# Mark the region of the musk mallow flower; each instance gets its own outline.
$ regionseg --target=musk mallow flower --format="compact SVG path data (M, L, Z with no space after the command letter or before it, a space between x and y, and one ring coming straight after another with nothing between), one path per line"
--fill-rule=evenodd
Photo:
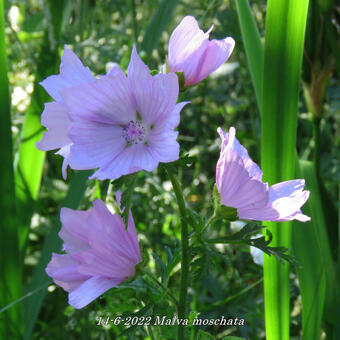
M69 110L61 95L64 90L80 84L92 82L96 79L92 74L88 67L84 67L78 57L65 45L60 66L60 71L58 75L53 75L48 77L40 83L48 93L55 101L46 103L41 118L41 124L48 129L43 135L42 139L36 143L36 147L40 150L45 151L60 149L57 153L64 157L62 168L63 177L66 179L68 162L72 142L67 134L71 121L68 114Z
M262 181L262 172L258 166L251 160L246 149L238 141L235 136L236 132L234 127L230 127L229 133L225 133L221 128L217 128L222 141L220 156L217 163L216 174L216 185L222 206L229 207L237 210L237 218L248 220L279 221L287 221L295 219L304 222L309 221L310 217L304 215L300 209L309 197L310 191L303 190L305 185L305 181L301 179L291 180L275 184L270 186Z
M65 254L52 253L52 258L45 271L53 280L57 284L69 293L69 304L78 309L84 307L108 290L135 274L135 265L141 261L141 257L134 222L130 211L127 230L121 217L117 214L111 214L103 201L97 199L89 211L78 211L62 207L60 214L62 225L59 235L64 242L63 247Z
M119 67L115 67L106 75L96 80L67 89L62 92L62 98L69 110L69 116L72 121L68 134L72 142L69 163L72 169L98 169L91 178L98 178L99 180L112 179L141 170L152 171L158 166L159 162L170 162L179 159L179 145L176 140L179 133L173 130L179 124L181 108L188 102L183 102L176 104L179 90L178 79L175 73L151 75L149 69L142 61L138 55L134 46L126 75Z
M212 27L205 33L200 29L196 19L191 16L185 16L172 33L169 41L168 54L168 63L170 72L183 72L185 79L185 86L195 85L221 66L230 56L233 50L235 43L231 36L221 40L209 40L209 35L213 27Z

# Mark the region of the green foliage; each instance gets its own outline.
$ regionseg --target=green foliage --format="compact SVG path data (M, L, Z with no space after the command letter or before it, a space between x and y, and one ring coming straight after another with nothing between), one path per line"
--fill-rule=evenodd
M4 15L4 1L0 0L0 7L0 95L2 106L0 117L0 141L1 145L0 152L1 165L0 170L0 190L1 194L0 201L1 228L0 245L0 268L1 272L0 285L0 302L1 306L5 306L17 300L22 295L21 281L22 273L21 275L22 264L20 260L18 245L18 239L16 213L16 206L13 167L11 120L8 77L7 74L7 58L5 38ZM16 305L2 313L0 320L0 338L4 338L20 339L23 333L22 318L22 310L20 305Z
M298 106L300 78L308 4L308 0L301 1L269 0L267 9L265 42L262 105L262 158L261 162L265 180L272 184L286 180L293 179L295 174L295 161ZM266 335L268 340L286 340L290 338L289 332L290 326L290 310L289 267L278 263L275 259L265 256L264 263L265 310L266 322ZM279 246L290 247L291 241L291 223L285 222L283 223L268 223L268 227L273 235L273 246Z
M156 12L153 17L146 31L142 44L142 48L146 53L149 59L153 50L157 45L162 33L167 27L174 11L178 3L178 0L174 0L170 1L166 0L162 0L158 7Z

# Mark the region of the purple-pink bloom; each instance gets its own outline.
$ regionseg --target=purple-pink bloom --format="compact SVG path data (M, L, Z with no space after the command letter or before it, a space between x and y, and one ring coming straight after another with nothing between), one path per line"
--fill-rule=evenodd
M48 77L40 83L48 93L55 101L54 102L46 103L41 119L41 124L49 130L44 133L40 142L36 143L36 147L43 151L47 151L57 149L61 149L56 153L63 156L64 158L62 169L64 179L66 179L67 173L68 160L70 153L70 147L72 143L67 134L68 129L71 123L70 119L68 115L69 110L62 98L61 94L63 90L77 85L94 81L96 78L92 76L92 74L88 67L84 67L78 57L65 45L61 61L60 70L59 75L53 75Z
M72 142L69 163L73 169L98 169L91 178L98 178L99 180L112 179L141 170L152 171L158 166L159 162L170 162L179 159L179 145L176 140L178 132L174 131L180 120L180 111L187 102L177 103L179 88L176 73L162 74L151 76L148 68L139 57L134 46L126 75L119 67L115 67L106 75L92 82L88 82L62 91L62 98L69 110L69 116L72 121L68 135Z
M263 173L257 165L250 158L247 151L238 141L235 136L236 132L234 127L231 127L226 135L221 128L217 128L222 141L220 156L217 164L216 175L216 183L220 198L221 204L237 209L237 214L240 219L266 221L287 221L295 219L304 222L309 221L310 217L304 215L300 209L309 197L310 192L303 190L305 185L305 181L301 179L287 181L275 184L269 187L267 183L263 183L262 178Z
M168 52L168 61L170 72L184 72L186 86L192 85L196 84L207 77L211 73L220 67L230 56L233 50L235 43L231 36L221 40L209 40L209 35L213 26L205 33L200 29L196 19L191 16L185 16L172 33L170 38Z
M66 208L61 209L61 218L62 226L59 235L64 242L63 249L67 254L52 254L52 258L46 269L46 273L60 286L69 293L69 304L78 309L87 305L106 291L135 274L135 265L141 261L141 257L134 223L131 212L130 213L127 231L120 215L110 213L103 201L97 199L89 211L78 211Z

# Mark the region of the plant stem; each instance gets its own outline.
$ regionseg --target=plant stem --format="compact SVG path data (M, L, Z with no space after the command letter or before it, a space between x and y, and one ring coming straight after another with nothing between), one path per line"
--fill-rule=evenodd
M201 235L208 227L217 217L215 214L215 212L208 220L206 224L204 226L201 231Z
M169 177L172 184L179 208L181 217L181 250L182 254L181 261L181 274L180 295L178 307L178 319L184 319L186 315L187 290L188 286L189 262L189 258L188 254L189 248L188 229L187 222L187 215L185 203L182 190L177 178L170 167L164 167ZM185 329L183 324L178 326L177 340L184 340L184 333Z
M321 119L318 117L314 116L313 119L314 148L314 164L317 176L320 176L320 125Z

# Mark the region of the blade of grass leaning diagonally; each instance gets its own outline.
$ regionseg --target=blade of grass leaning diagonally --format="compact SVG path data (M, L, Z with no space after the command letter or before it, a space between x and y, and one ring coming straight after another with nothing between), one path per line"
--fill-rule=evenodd
M142 43L142 48L146 53L148 60L151 55L153 50L157 45L162 33L167 27L171 19L175 9L179 1L175 0L167 1L169 0L162 0L147 29Z
M33 274L31 284L28 291L34 291L49 282L50 282L50 278L46 275L45 270L46 267L51 258L52 252L60 251L62 241L61 240L58 235L60 228L59 215L54 220L54 225L52 229L45 239L43 249L38 263ZM24 339L29 340L33 331L40 310L46 293L46 288L37 294L32 295L24 301L24 316L25 334ZM83 197L86 187L86 183L88 178L92 172L90 171L82 171L76 173L71 180L67 195L62 205L64 207L75 209L77 209Z
M4 16L4 1L0 0L0 96L1 100L0 123L0 157L1 161L0 172L0 214L1 218L0 241L0 270L1 274L0 279L0 308L5 306L21 297L22 293L21 280L21 267L18 245L18 233L16 220L15 203L15 195L13 165L11 123L11 117L9 89L7 70L7 59L5 39ZM1 314L0 318L0 339L20 339L23 333L22 320L22 306L17 305Z
M297 121L300 78L308 4L308 0L269 0L267 7L266 28L264 58L262 115L262 168L265 180L271 185L278 182L293 179L295 174L296 146ZM276 259L265 255L264 262L265 314L267 340L289 340L290 312L289 265L279 263ZM273 236L272 246L280 245L290 248L291 244L291 222L285 222L281 223L265 222Z
M262 97L263 75L264 51L259 32L254 18L252 14L250 6L248 0L236 0L236 7L240 25L243 41L252 81L254 86L257 101L259 110L261 111L262 105Z

